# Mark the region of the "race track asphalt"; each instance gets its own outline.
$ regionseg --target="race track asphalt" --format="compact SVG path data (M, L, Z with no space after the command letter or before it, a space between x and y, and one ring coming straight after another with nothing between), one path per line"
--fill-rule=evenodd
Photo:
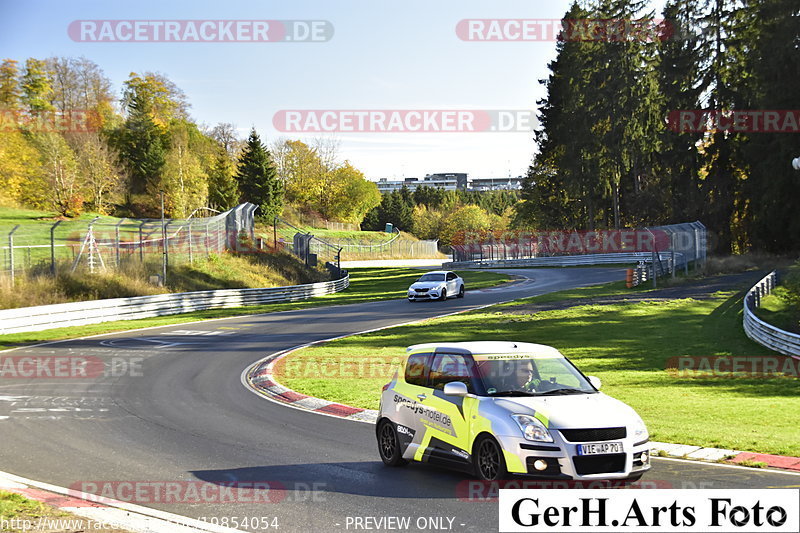
M295 410L263 399L245 388L240 379L243 370L266 355L308 342L568 288L624 279L624 271L618 268L507 270L526 279L495 289L468 293L464 299L413 304L397 300L299 310L120 333L17 349L2 356L75 356L100 358L107 368L113 364L121 375L90 378L0 378L0 470L63 487L115 487L108 495L177 514L207 520L276 518L281 531L354 531L355 517L410 517L411 531L497 531L497 504L465 475L417 464L398 469L384 468L377 454L373 425ZM656 458L653 469L643 481L662 488L737 488L800 487L800 476L785 473ZM267 482L274 490L225 492L237 502L215 502L212 494L193 504L183 492L176 502L156 501L144 491L137 496L118 482L133 482L141 490L157 482L229 483Z

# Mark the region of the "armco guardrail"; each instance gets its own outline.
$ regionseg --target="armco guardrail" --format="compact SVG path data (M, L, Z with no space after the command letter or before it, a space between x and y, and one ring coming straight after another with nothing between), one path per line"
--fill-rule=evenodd
M109 321L138 319L204 310L241 307L279 302L295 301L338 292L349 287L349 273L334 281L283 287L243 289L229 289L98 300L12 309L0 311L0 334L39 331L56 328L100 323Z
M783 354L796 357L800 356L800 335L784 331L761 320L752 311L759 306L762 297L771 293L777 283L776 271L773 271L765 277L749 290L744 299L743 327L748 337L766 347Z
M653 261L653 254L649 252L626 252L622 253L573 255L569 256L553 256L522 259L514 259L479 261L461 261L444 263L441 267L450 269L467 268L490 268L556 266L572 266L625 263L636 263L640 261L649 262ZM672 252L663 252L659 254L662 261L669 261Z

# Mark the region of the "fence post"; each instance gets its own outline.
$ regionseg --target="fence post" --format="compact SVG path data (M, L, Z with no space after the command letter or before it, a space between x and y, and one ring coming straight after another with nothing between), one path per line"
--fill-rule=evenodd
M671 241L670 245L671 249L671 259L672 279L676 278L676 264L675 241L675 234L671 232L670 237Z
M51 259L51 274L54 278L56 275L56 266L54 244L54 231L59 224L63 221L59 220L50 228L50 237Z
M14 259L13 236L14 232L21 226L17 225L8 233L9 253L9 258L10 272L12 287L13 285L15 276Z
M142 221L138 227L139 241L140 262L143 263L144 261L144 252L143 231L143 227L146 222Z
M695 263L695 271L699 271L699 230L696 228L694 228L694 237L695 251L694 255Z
M188 242L189 254L190 264L193 264L193 256L192 235L192 222L193 221L189 220L188 231Z
M119 228L122 223L127 219L123 217L115 226L115 256L117 268L121 267L120 266L120 232Z

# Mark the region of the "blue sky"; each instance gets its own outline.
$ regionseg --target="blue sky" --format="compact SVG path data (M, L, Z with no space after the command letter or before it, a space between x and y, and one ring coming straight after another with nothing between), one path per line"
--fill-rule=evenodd
M555 42L465 42L455 35L458 20L478 18L559 19L570 5L566 0L545 1L539 0L440 0L393 2L377 0L315 0L288 2L220 0L111 2L87 1L0 0L0 56L23 60L27 57L84 56L96 62L111 80L117 93L130 72L157 71L168 75L188 96L193 118L199 123L232 122L243 135L254 126L267 142L284 135L273 128L272 116L283 109L532 109L544 93L537 80L547 76L547 63L554 58ZM338 133L340 159L348 159L372 179L418 177L434 172L467 172L474 177L499 177L524 174L535 149L530 132L506 133ZM258 20L328 20L336 31L331 41L319 43L87 43L71 41L66 29L73 20L123 20L221 19ZM308 141L320 135L287 135Z

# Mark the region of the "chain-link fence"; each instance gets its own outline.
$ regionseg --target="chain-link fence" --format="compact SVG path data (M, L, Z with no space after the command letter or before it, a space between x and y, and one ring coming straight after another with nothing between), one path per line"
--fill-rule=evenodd
M573 256L591 254L609 254L633 252L648 252L653 254L653 262L658 274L670 271L664 264L665 252L671 264L671 269L686 268L692 262L695 266L706 263L707 234L705 226L699 222L654 227L614 230L581 231L577 230L559 231L510 231L460 232L454 236L451 248L453 262L512 260L559 256Z
M43 223L20 224L0 229L5 238L0 248L2 255L2 266L0 272L11 279L26 272L49 273L54 275L61 269L77 270L93 272L119 268L131 262L177 265L227 250L239 250L246 239L254 240L254 218L255 204L245 203L225 212L208 217L193 217L186 219L116 219L97 217L91 220L68 220ZM202 210L193 214L203 214Z
M311 254L310 262L331 262L349 260L392 259L411 259L446 258L438 249L438 240L416 240L396 230L391 235L385 234L387 241L375 243L375 232L354 232L349 236L336 235L331 237L317 235L314 228L300 228L283 219L276 217L271 228L271 235L263 235L264 245L270 245L291 250L296 255L308 263L307 254ZM304 238L308 243L307 247L303 245ZM305 236L301 239L298 235Z

